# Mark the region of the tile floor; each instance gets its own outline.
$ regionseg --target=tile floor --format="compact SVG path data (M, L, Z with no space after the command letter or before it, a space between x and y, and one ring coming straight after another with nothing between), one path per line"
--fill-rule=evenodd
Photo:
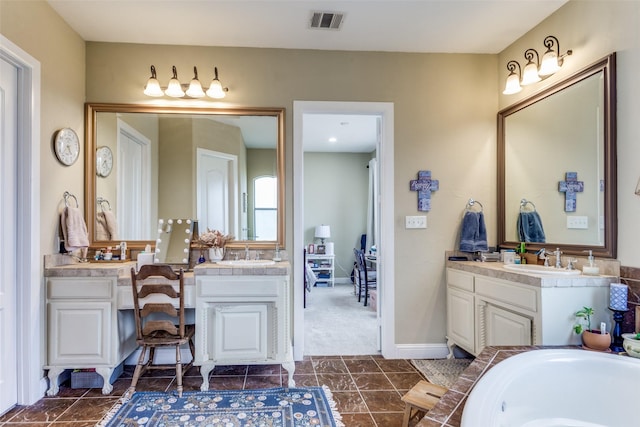
M295 379L297 387L327 385L331 390L346 427L401 427L404 408L401 396L423 377L407 360L387 360L379 356L311 356L296 364ZM110 396L103 396L99 389L72 389L65 383L57 396L44 398L32 406L16 407L0 418L0 427L28 426L33 427L83 427L94 426L126 390L129 385L133 367L127 366L124 373L114 384L114 389ZM259 366L217 366L210 376L210 389L249 389L279 387L286 383L286 372L278 365ZM147 391L170 390L176 388L172 371L151 371L139 380L137 389ZM186 390L199 390L201 379L196 368L192 368L185 377L183 383Z

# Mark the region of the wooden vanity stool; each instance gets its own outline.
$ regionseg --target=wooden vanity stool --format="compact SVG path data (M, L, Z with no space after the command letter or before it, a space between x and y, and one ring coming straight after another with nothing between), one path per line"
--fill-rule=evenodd
M421 380L401 398L405 403L405 409L402 427L408 427L410 420L414 418L422 412L426 413L434 407L439 401L442 396L447 392L447 388Z

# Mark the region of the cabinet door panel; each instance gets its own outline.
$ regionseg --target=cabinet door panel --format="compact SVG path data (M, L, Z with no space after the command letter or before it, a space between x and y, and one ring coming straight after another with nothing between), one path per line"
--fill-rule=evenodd
M467 293L454 288L449 287L447 296L448 300L447 321L449 339L453 339L457 344L469 352L474 353L475 348L474 343L474 299L473 294Z
M531 334L532 326L531 319L503 309L490 304L486 305L486 312L487 338L486 345L490 346L513 345L532 345Z
M48 338L49 336L49 365L64 364L104 364L109 363L110 345L110 314L111 306L110 302L86 302L79 306L77 302L50 303L48 316L49 322Z
M267 304L248 304L244 305L223 305L215 307L214 322L214 339L216 343L214 347L214 360L237 359L266 359L268 352L267 344L268 334L268 313L269 309Z

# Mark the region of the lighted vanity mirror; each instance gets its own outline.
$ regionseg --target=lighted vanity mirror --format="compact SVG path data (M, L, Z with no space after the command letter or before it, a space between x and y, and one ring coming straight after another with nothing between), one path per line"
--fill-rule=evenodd
M87 148L86 157L85 207L91 244L104 246L108 241L127 241L130 248L141 248L148 244L155 245L158 218L192 218L198 222L198 230L217 229L236 238L229 246L273 247L277 244L284 246L284 108L218 108L164 107L141 105L87 103L85 107ZM96 215L106 208L117 223L117 234L109 240L101 240ZM96 163L102 159L96 151L104 152L103 146L109 148L113 156L112 168Z
M158 219L157 237L155 248L154 262L183 266L184 270L188 268L189 264L190 248L193 235L193 221L190 219Z
M534 206L540 217L546 241L529 243L529 249L545 248L552 251L558 246L565 254L584 255L585 250L592 250L595 256L615 258L617 242L617 206L615 117L616 113L615 54L612 54L557 84L498 113L498 244L503 247L515 247L520 240L517 230L517 221L521 207L529 212ZM559 182L565 181L567 172L577 172L577 180L582 182L583 190L575 193L575 211L565 210L566 192L560 191ZM522 199L532 202L522 207Z

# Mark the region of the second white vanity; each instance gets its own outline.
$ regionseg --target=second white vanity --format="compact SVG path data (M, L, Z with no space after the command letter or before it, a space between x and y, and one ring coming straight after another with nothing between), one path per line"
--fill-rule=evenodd
M611 313L608 309L609 285L617 280L617 276L566 276L540 275L509 271L500 263L485 263L469 261L447 261L447 344L450 350L449 358L453 356L452 347L456 345L476 356L487 346L516 345L567 345L579 343L579 336L573 333L572 327L576 321L574 313L585 305L591 307L596 311L592 323L598 325L604 320L611 330Z

